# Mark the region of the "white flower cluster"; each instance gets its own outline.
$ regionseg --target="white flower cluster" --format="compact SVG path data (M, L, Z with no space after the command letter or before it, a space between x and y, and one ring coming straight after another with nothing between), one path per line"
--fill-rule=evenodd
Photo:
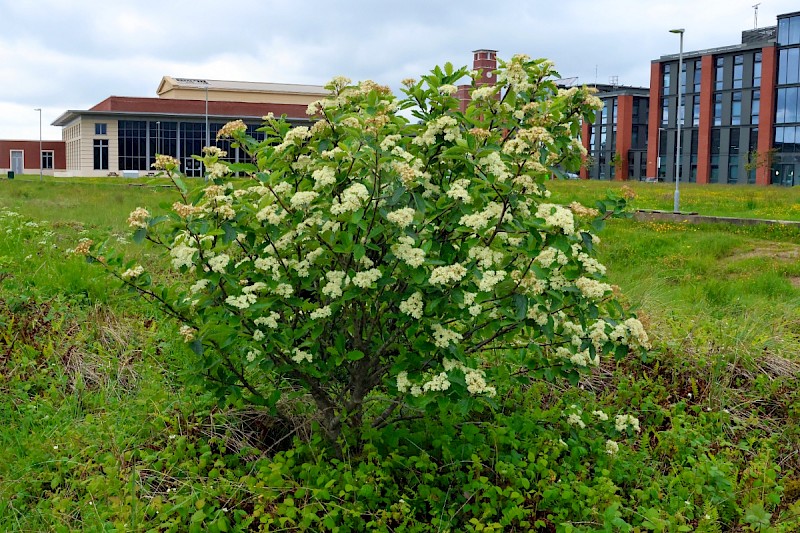
M283 208L276 204L270 204L265 207L256 213L257 220L261 222L266 221L272 225L277 225L281 223L288 214Z
M454 344L463 338L461 334L445 328L439 324L432 324L434 343L438 348L447 348L451 343Z
M478 284L478 289L483 292L489 292L506 277L507 273L502 270L489 270L482 272L482 276Z
M494 97L495 94L497 94L498 88L493 85L484 85L473 90L471 94L472 100L488 100Z
M455 180L451 183L449 188L446 192L446 195L451 198L462 201L463 203L468 204L472 202L472 199L467 188L470 184L470 180L465 178L460 178Z
M349 278L344 271L330 271L325 274L325 276L328 282L322 289L323 294L331 298L338 298L343 294L342 289L350 282Z
M405 228L413 223L413 219L416 212L414 208L406 207L387 213L387 220L401 228Z
M445 141L455 141L461 137L458 121L454 118L447 115L443 115L428 123L424 132L419 136L414 139L413 143L422 146L432 146L436 141L436 136L442 134Z
M605 450L606 448L606 453L610 455L614 455L618 453L619 451L619 445L618 443L610 439L606 441Z
M629 427L636 432L640 432L640 425L639 420L631 415L617 415L615 418L615 427L617 431L622 432L626 430Z
M635 318L628 318L622 323L615 326L608 336L612 341L627 345L632 348L639 347L649 348L649 340L646 332L643 326L639 320Z
M476 260L480 268L485 269L489 269L496 265L500 264L503 260L505 254L499 250L494 250L488 247L479 245L475 245L469 249L468 255L470 259Z
M593 279L584 277L581 277L575 280L575 285L585 297L594 300L603 298L608 293L612 290L610 284L603 283Z
M288 131L284 138L283 142L274 148L277 152L281 152L285 150L289 147L300 143L309 137L310 133L308 127L302 126L298 126Z
M414 247L415 242L413 238L409 236L400 236L397 244L391 246L392 253L401 261L414 268L421 266L425 260L425 252L420 248Z
M269 316L257 318L254 322L257 326L265 326L271 329L276 329L278 326L278 322L277 322L280 317L278 313L274 312L270 312Z
M458 361L445 358L443 362L444 371L433 375L421 385L413 384L406 371L399 372L396 379L396 384L399 392L403 394L409 393L413 396L419 396L427 392L448 390L451 385L448 373L455 370L463 372L468 392L473 395L484 394L491 397L496 395L495 387L488 385L485 378L484 370L470 368Z
M537 207L536 217L544 219L547 226L561 229L565 235L573 235L575 232L574 214L569 210L559 205L543 203Z
M403 313L412 317L413 318L418 319L422 318L424 306L422 294L419 292L415 292L407 299L402 302L399 306L399 310Z
M533 87L533 84L530 82L528 73L524 67L523 64L531 59L525 54L518 54L513 57L511 61L507 64L505 69L500 71L497 76L497 83L500 85L507 84L512 92L519 93L527 91Z
M368 288L374 283L380 279L382 275L380 270L376 268L373 268L368 270L359 272L354 275L352 281L354 285L360 288Z
M185 342L191 342L195 337L195 329L188 325L183 324L179 329L179 333Z
M462 216L458 223L471 228L477 232L487 227L491 221L500 217L503 212L503 206L495 202L489 202L484 210L468 215ZM507 211L503 216L503 222L510 222L514 217Z
M190 293L194 295L205 289L210 283L210 280L206 279L201 279L196 282L190 287Z
M567 422L571 425L577 426L582 429L586 427L586 425L579 414L575 413L570 413L567 418Z
M147 228L148 223L147 222L150 217L150 213L145 209L141 207L137 207L134 211L131 212L127 221L130 227L139 228Z
M491 397L496 395L496 388L487 384L485 377L485 373L479 369L471 369L461 366L465 374L465 380L468 392L473 395L484 394Z
M380 144L381 150L386 151L390 151L396 144L401 138L401 135L396 134L392 134L386 136Z
M576 255L577 260L582 264L587 273L604 275L606 272L606 267L590 256L584 252L581 252Z
M208 260L208 265L211 270L218 273L223 273L230 261L230 257L226 254L223 253L213 257Z
M356 211L361 208L363 203L371 197L367 187L360 183L355 183L343 191L341 198L334 198L330 210L331 214L338 215L343 213Z
M330 306L323 306L311 312L309 316L313 320L317 320L317 319L330 317L332 314L332 310Z
M312 174L312 178L315 180L314 189L318 190L334 184L336 183L335 171L333 167L327 166L315 170Z
M144 273L144 268L140 265L135 266L135 267L128 269L121 274L122 279L134 279L140 276Z
M173 247L170 251L170 255L172 258L172 264L173 268L178 269L184 266L191 268L194 265L193 260L194 255L197 251L197 249L183 244L180 244Z
M504 182L511 175L508 170L499 153L497 152L491 152L490 154L482 158L477 162L486 174L495 176L498 182Z
M234 307L241 309L248 309L251 305L257 301L257 295L250 293L243 293L238 296L230 295L225 299L226 303Z
M276 287L272 289L272 292L277 295L282 297L287 298L294 293L294 288L287 283L279 283Z
M436 267L432 270L429 279L429 283L436 285L446 285L458 282L463 279L467 272L466 268L457 262L456 264L446 266Z
M295 209L304 209L308 207L319 195L319 193L312 191L299 191L294 194L290 200L290 206Z
M291 358L295 363L300 364L305 361L312 363L312 355L308 352L299 349L298 347L293 350L293 354Z

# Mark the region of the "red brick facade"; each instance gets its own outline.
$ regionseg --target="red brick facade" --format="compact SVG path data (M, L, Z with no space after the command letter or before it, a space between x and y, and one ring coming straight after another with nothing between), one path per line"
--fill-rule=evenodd
M660 108L663 79L661 65L658 61L651 63L650 88L648 120L648 143L646 173L647 177L658 177L658 172L659 128L661 123Z
M34 170L38 173L40 166L39 154L40 144L38 140L0 140L0 171L4 172L11 169L11 151L22 151L24 155L23 162L23 167L25 171L30 172ZM66 158L65 143L62 141L51 141L43 141L41 146L43 151L53 151L53 169L46 170L66 170Z

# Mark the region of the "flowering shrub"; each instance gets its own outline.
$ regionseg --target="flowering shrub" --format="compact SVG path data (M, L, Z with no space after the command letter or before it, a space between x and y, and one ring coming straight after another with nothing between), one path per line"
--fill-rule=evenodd
M167 216L155 217L140 207L128 219L138 241L146 239L166 249L177 277L158 287L140 265L109 258L104 264L119 269L117 276L160 304L182 324L180 333L198 356L198 370L222 398L243 396L246 400L274 406L287 392L311 397L328 439L355 438L365 421L379 427L405 407L422 409L432 402L455 401L468 409L470 398L494 396L515 377L567 378L576 382L579 373L599 363L601 356L647 347L647 337L639 321L626 313L602 278L606 269L592 256L598 238L590 232L589 222L611 215L625 203L600 203L600 211L550 204L544 182L555 167L576 169L585 153L577 139L581 117L590 117L602 104L584 88L557 89L551 62L516 56L498 70L498 85L475 88L465 113L459 112L455 84L470 73L446 65L417 80L404 80L404 98L398 100L388 88L367 80L356 85L337 77L327 86L332 95L308 106L312 127L293 127L284 120L265 116L263 143L248 136L243 122L230 123L220 132L252 156L253 164L229 164L220 149L206 150L203 159L213 184L189 194L171 157L159 156L156 165L170 176L182 195ZM240 186L225 182L235 172L249 178Z

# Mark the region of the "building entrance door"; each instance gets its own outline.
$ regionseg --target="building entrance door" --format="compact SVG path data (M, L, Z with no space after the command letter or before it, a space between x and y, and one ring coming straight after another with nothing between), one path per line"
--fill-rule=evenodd
M203 168L202 162L196 160L190 157L186 157L184 160L184 172L187 177L202 177L203 173Z
M20 150L11 150L11 169L15 175L20 175L23 173L24 163L24 151Z

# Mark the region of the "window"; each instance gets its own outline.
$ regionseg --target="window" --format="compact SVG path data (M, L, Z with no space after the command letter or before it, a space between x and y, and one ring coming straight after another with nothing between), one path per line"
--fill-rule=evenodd
M738 89L742 88L743 84L743 55L735 55L734 58L733 81L733 88Z
M681 94L685 94L686 92L687 70L687 63L683 62L681 69L680 78L680 88Z
M800 16L792 16L794 17L783 18L778 21L778 44L783 45L800 44Z
M723 88L724 76L724 58L718 56L715 63L716 68L715 77L715 90L720 90Z
M693 87L693 91L698 94L701 90L701 60L696 60L694 63Z
M668 99L663 97L662 102L662 120L661 118L662 125L666 126L668 124L669 108L668 103Z
M740 128L732 128L730 131L729 145L728 176L728 182L733 183L738 182L740 178L739 173L740 140Z
M749 133L748 156L747 154L748 160L752 162L753 154L757 153L758 141L758 128L752 128ZM756 169L752 168L747 175L747 184L754 184L756 181Z
M761 85L762 59L762 52L757 52L754 54L753 77L753 84L752 84L754 88L759 88Z
M720 126L722 122L722 93L715 93L714 96L713 121L713 126Z
M792 84L800 82L800 48L781 49L779 53L778 70L778 85Z
M751 111L751 119L750 123L753 125L757 125L759 123L760 105L760 90L756 90L752 92Z
M730 130L729 145L729 156L738 155L740 150L740 128L733 128Z
M778 38L777 40L779 45L784 45L788 44L789 18L783 18L778 21Z
M41 169L53 169L53 165L54 153L52 150L47 151L43 150L41 154Z
M93 141L93 148L94 170L108 170L108 140L103 140L97 139Z
M671 65L665 64L663 67L663 76L662 80L663 88L663 94L669 94L670 82L670 75Z
M95 135L106 135L107 133L107 124L105 123L95 123Z
M791 123L798 122L798 96L800 92L798 87L789 87L787 88L779 88L777 92L776 123Z
M697 127L699 126L700 110L700 98L697 94L693 98L692 124L692 126Z
M118 158L120 171L129 170L148 170L147 157L147 121L139 121L119 120L118 141L119 151Z
M732 93L731 108L731 125L740 125L741 123L742 91L736 91Z
M710 149L712 154L720 154L721 136L721 130L717 128L711 130L711 143Z

